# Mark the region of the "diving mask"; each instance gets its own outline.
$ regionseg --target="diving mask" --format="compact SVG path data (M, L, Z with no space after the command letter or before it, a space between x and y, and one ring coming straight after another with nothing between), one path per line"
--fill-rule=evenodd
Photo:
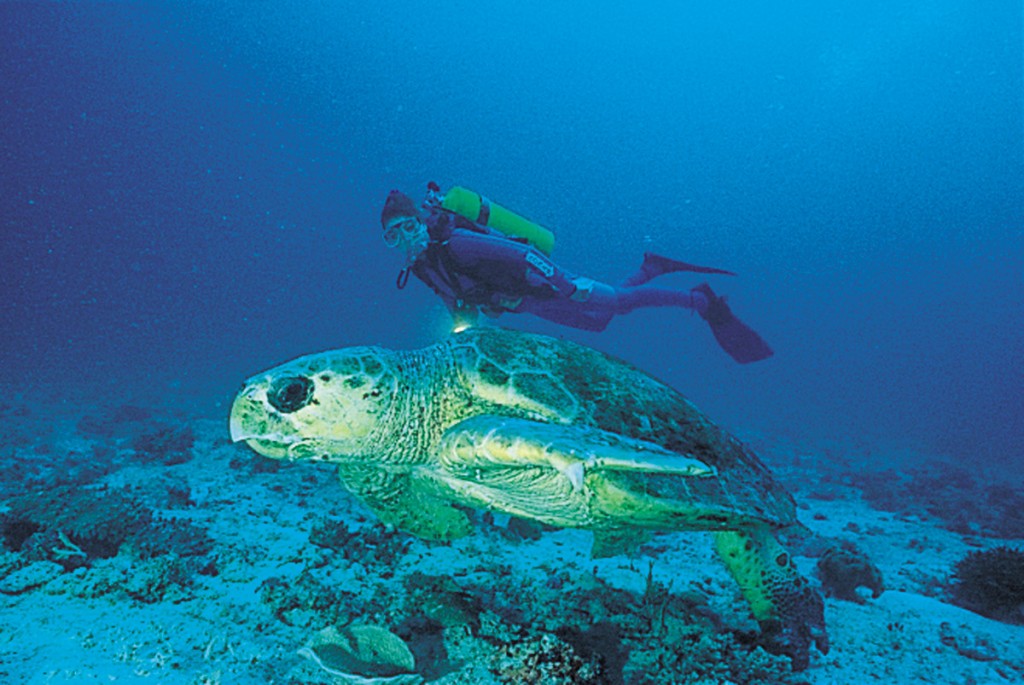
M415 217L397 218L386 225L383 232L382 237L386 245L390 247L402 247L408 252L417 254L426 248L429 238L427 227Z

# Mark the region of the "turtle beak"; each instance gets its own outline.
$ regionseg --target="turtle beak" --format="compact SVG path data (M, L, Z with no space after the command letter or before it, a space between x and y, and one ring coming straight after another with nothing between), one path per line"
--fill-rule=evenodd
M248 424L251 424L250 418L265 413L260 406L259 402L253 398L254 387L246 384L233 401L230 412L229 429L232 443L259 437Z
M268 433L267 426L267 410L262 401L253 396L257 388L248 385L236 397L231 408L229 422L229 430L232 442L244 442L258 454L272 458L288 458L291 444L298 439L290 439L285 435Z
M229 423L230 434L232 442L237 442L251 438L256 436L247 435L243 428L241 419L232 412Z

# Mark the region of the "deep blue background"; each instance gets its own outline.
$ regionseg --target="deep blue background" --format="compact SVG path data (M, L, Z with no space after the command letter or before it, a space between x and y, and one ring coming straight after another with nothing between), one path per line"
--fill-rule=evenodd
M701 320L678 311L638 311L594 336L509 316L502 323L569 336L630 359L682 389L714 418L734 428L882 448L903 447L1009 464L1024 458L1024 143L1021 2L1008 0L898 0L845 3L553 2L0 3L0 192L2 196L2 381L8 400L39 395L76 402L166 401L216 416L245 377L307 351L366 343L408 348L442 336L446 318L432 295L418 283L399 293L392 284L402 261L380 242L377 218L382 198L394 186L418 196L428 180L469 186L555 230L557 259L575 271L614 282L633 271L645 249L740 272L712 283L777 349L770 362L740 368L718 350ZM680 288L698 283L693 277L671 276Z

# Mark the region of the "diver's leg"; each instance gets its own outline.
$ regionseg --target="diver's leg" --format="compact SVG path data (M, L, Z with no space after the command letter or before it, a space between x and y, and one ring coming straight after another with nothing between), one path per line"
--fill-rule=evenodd
M748 363L762 360L772 356L773 351L756 332L736 317L723 299L715 294L706 283L688 291L644 286L614 288L602 283L592 283L586 301L593 309L610 311L616 314L625 314L639 308L675 306L696 311L709 325L718 344L738 363Z
M592 332L602 332L616 313L612 309L590 307L586 304L566 298L557 298L546 300L533 300L526 297L521 304L512 311L519 313L529 313L554 323Z
M679 307L693 310L703 314L709 302L702 292L676 289L649 287L615 287L594 281L584 299L577 294L573 296L582 300L592 307L609 310L617 314L625 314L639 308L654 307Z

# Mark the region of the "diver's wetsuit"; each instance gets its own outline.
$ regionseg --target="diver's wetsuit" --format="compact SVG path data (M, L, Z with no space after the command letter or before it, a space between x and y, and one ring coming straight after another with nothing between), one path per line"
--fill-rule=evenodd
M431 241L411 266L412 273L434 290L452 311L476 308L495 316L505 311L530 313L556 323L590 331L602 331L614 316L643 307L674 306L695 310L704 315L708 305L708 298L700 290L688 291L644 286L652 277L675 270L700 270L720 272L662 258L658 267L652 268L649 255L640 271L618 287L579 277L561 268L523 239L505 236L448 211L434 207L425 221ZM673 267L672 263L690 268Z

